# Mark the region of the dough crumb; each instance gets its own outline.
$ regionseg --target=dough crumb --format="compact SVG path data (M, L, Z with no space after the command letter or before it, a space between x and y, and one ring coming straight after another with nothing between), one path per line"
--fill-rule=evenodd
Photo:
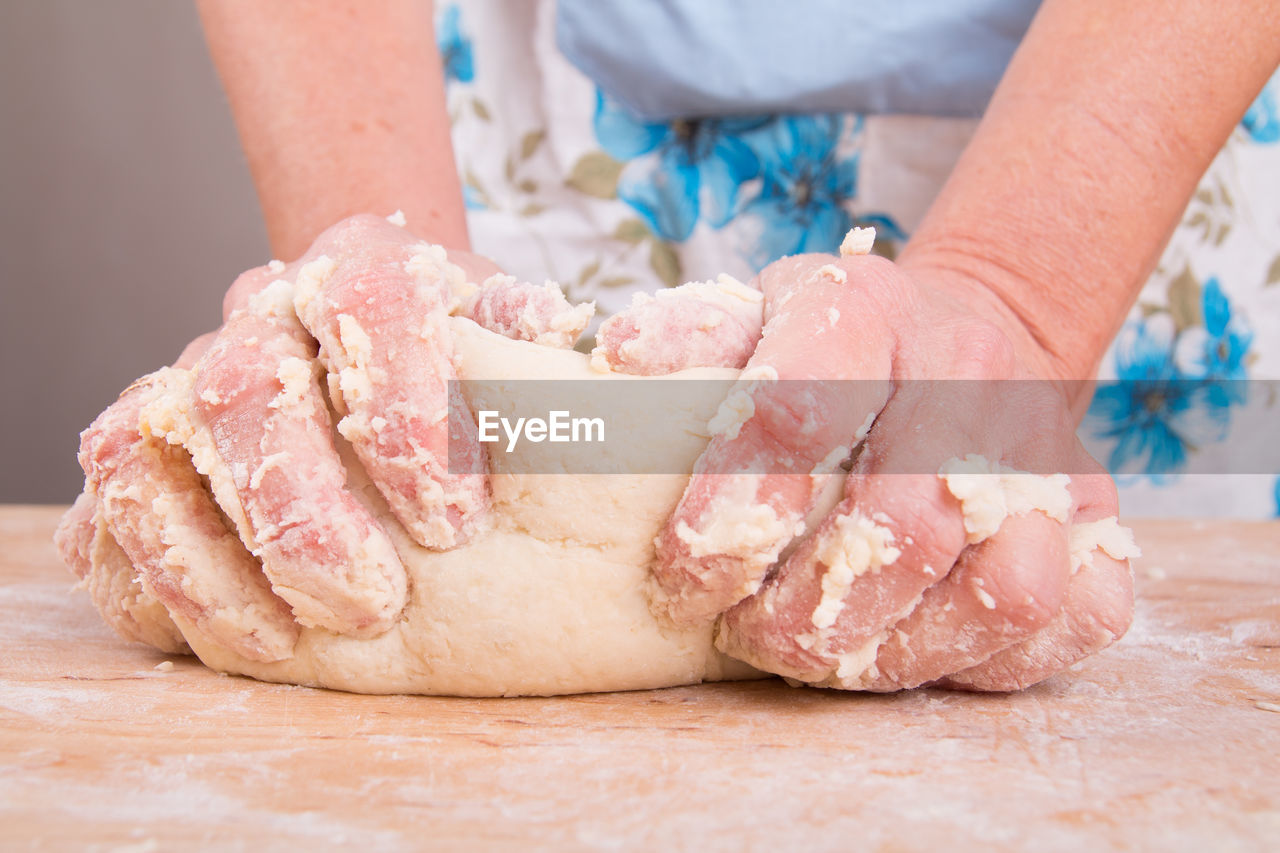
M978 544L996 533L1005 519L1012 515L1022 515L1037 510L1062 523L1067 521L1071 506L1071 497L1068 489L1070 478L1065 474L1039 475L1007 467L976 454L968 454L963 459L953 458L944 463L938 474L954 497L960 502L969 544Z
M1093 553L1100 549L1115 560L1127 560L1141 556L1141 551L1135 542L1131 529L1119 525L1116 517L1112 516L1097 521L1074 524L1069 532L1069 550L1073 574L1082 566L1093 568Z
M702 531L696 530L684 521L677 523L676 534L689 548L690 554L696 558L724 554L742 559L754 565L769 565L776 561L778 555L795 535L797 523L802 520L795 517L780 517L769 503L759 502L757 496L757 478L751 475L723 475L733 478L719 497L708 506L701 521Z
M155 666L153 670L160 672L171 672L174 668L173 661L165 660Z
M335 272L337 265L333 259L326 255L322 255L302 266L296 277L292 305L298 317L304 317L312 300L318 296L323 286Z
M849 689L861 688L863 680L875 678L879 673L875 664L879 649L887 638L888 631L883 631L872 638L858 649L837 656L837 666L832 682L837 686Z
M855 441L860 443L864 440L870 432L878 416L878 412L872 410L868 415L862 424L855 433Z
M269 408L283 409L304 404L311 387L313 378L313 370L311 362L295 357L289 357L282 360L277 369L276 377L282 386L280 391L268 404Z
M874 227L855 227L846 234L840 246L840 255L845 256L865 255L870 253L875 241L876 232Z
M407 224L407 220L405 215L402 210L398 209L394 212L385 218L389 224L404 228Z
M608 374L612 372L612 369L605 354L599 346L592 350L589 360L589 367L593 372L601 374Z
M287 281L282 279L271 282L267 287L250 297L248 301L248 309L252 314L262 317L272 316L279 317L288 317L293 315L294 309L294 287Z
M816 478L834 474L852 454L850 447L843 445L836 445L824 458L814 465L810 472L810 476Z
M437 286L442 280L447 287L450 297L449 313L453 314L478 288L474 285L467 282L466 274L462 268L449 261L447 252L443 246L422 242L410 247L411 256L404 262L403 268L405 272L430 286Z
M773 366L766 364L759 364L746 368L739 376L739 380L743 382L775 382L779 380L779 375L777 371Z
M847 281L847 274L845 270L833 264L827 264L820 267L817 271L817 278L825 277L837 284L845 284Z
M819 547L816 556L827 568L821 579L822 595L810 618L815 628L826 629L834 625L856 578L869 571L877 571L882 567L894 563L901 554L901 550L893 546L894 534L889 529L856 512L840 517Z
M710 436L723 436L730 440L737 439L742 427L755 413L754 401L746 390L738 390L725 399L716 414L706 425Z

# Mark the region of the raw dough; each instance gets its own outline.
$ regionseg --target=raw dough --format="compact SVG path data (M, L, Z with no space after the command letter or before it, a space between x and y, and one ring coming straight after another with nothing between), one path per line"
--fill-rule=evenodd
M176 619L196 654L212 668L262 679L370 693L413 693L469 696L540 695L652 688L759 675L754 669L719 653L712 644L713 623L680 629L659 622L648 609L648 577L654 538L681 496L688 475L548 474L518 473L537 464L530 455L548 446L521 442L511 454L493 452L494 525L466 546L436 553L415 545L393 517L348 450L343 448L354 491L389 530L409 573L410 601L399 624L373 639L356 639L305 627L291 659L270 664L252 661L206 642ZM645 382L646 378L593 372L587 355L503 338L465 319L451 318L460 376L469 379L580 379ZM653 441L676 470L689 470L708 440L707 426L720 401L709 396L696 405L672 399L667 410L651 411L651 395L643 395L646 410L633 413L650 425L636 433ZM737 370L699 367L666 378L733 380Z

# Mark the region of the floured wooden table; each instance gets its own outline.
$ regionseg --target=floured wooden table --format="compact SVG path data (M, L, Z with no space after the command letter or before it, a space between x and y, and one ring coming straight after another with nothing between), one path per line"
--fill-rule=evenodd
M197 843L248 849L347 846L359 849L514 847L722 850L843 849L1276 849L1280 844L1280 524L1143 522L1133 525L1145 555L1135 562L1140 598L1134 627L1120 645L1021 695L988 696L927 690L882 697L793 688L771 681L549 699L455 699L363 696L261 683L215 674L191 658L172 658L119 640L104 627L83 593L69 594L71 580L49 542L60 508L0 507L0 845L176 850Z

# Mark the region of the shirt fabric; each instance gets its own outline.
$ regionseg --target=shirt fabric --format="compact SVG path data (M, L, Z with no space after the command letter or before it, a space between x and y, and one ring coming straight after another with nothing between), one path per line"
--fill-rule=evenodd
M564 55L611 99L643 120L763 113L846 112L970 117L980 115L1035 13L1037 0L648 0L641 2L602 2L598 0L558 0L555 41Z

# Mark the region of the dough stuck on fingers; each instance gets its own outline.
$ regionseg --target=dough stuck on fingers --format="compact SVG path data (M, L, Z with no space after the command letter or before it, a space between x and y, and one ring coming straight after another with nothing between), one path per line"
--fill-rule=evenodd
M188 654L190 650L180 631L162 604L144 590L128 557L106 529L105 523L98 515L98 500L90 491L84 491L63 517L55 533L55 545L64 561L80 579L79 586L87 590L93 603L107 624L124 639L149 645L170 654Z
M165 606L192 645L204 640L228 647L252 661L273 661L290 657L299 632L286 605L272 593L256 562L227 527L184 451L140 432L140 410L165 391L168 367L137 381L82 434L80 459L88 484L100 502L99 514L111 538L118 543L141 578L141 589Z
M603 374L610 371L639 375L661 375L695 367L717 366L741 368L751 356L761 335L764 304L763 294L726 274L713 281L687 283L652 295L637 293L629 307L601 324L592 353L592 366Z
M474 535L489 508L484 449L469 432L450 436L451 413L460 414L461 401L450 397L450 381L457 378L447 318L456 294L466 288L466 275L440 248L417 241L407 232L377 217L359 215L327 229L303 258L294 280L293 305L298 317L320 344L319 357L335 380L329 384L343 415L336 428L352 447L399 521L421 546L442 549L454 547Z
M549 281L540 286L518 281L513 276L498 274L485 280L460 307L460 313L487 329L514 340L529 341L540 345L566 349L574 346L595 313L594 303L570 304L559 285Z
M514 473L528 467L519 452L483 463L478 482L492 481L492 508L484 525L454 527L463 534L450 548L425 548L391 505L380 444L361 447L359 433L334 427L361 409L361 392L394 394L427 376L437 396L450 375L472 380L504 380L642 381L619 375L605 379L590 369L588 356L566 349L591 309L567 304L560 291L472 275L485 264L413 241L392 223L372 224L364 217L347 223L296 263L273 263L244 274L227 294L225 326L189 370L163 370L128 422L149 452L166 454L189 490L208 504L264 591L288 598L294 613L278 600L293 654L271 661L229 638L204 630L190 604L179 597L159 595L194 652L210 667L269 680L375 693L399 692L481 696L551 694L650 688L758 674L714 650L711 620L678 631L653 616L646 592L655 535L674 505L686 479L678 474L610 476ZM371 588L339 558L362 528L350 522L362 513L388 536L387 553L404 565L406 605L392 611L384 631L349 630L359 612L326 626L312 616L331 617L360 598L331 593ZM643 416L671 431L650 437L678 469L693 465L717 401L663 400L657 411L640 395ZM132 522L164 529L183 520L163 500L150 515L136 504ZM393 278L398 282L382 317L360 292ZM682 373L683 378L727 382L734 370L704 369ZM469 401L453 394L446 403L464 418ZM401 271L380 280L360 274L393 266ZM140 447L121 447L123 463L136 462ZM438 409L407 401L404 416ZM321 339L315 341L297 317L299 307ZM128 560L139 567L148 550L135 549ZM387 414L369 406L367 424ZM405 297L425 310L403 312ZM425 358L413 337L428 343Z
M644 384L664 378L732 383L755 350L764 320L759 292L726 278L664 291L605 324L592 357L569 349L590 316L590 306L572 306L559 289L494 275L482 260L418 242L402 228L403 218L356 217L330 229L301 260L247 272L227 294L227 324L189 370L164 369L131 388L85 435L87 490L60 530L59 548L121 635L156 645L186 642L208 667L270 681L362 692L478 696L542 695L651 688L764 675L745 662L752 650L715 646L722 604L750 596L792 558L810 569L848 563L820 580L814 599L788 608L812 635L844 623L864 577L901 570L903 588L880 616L892 623L902 602L936 579L899 536L879 537L882 519L845 512L830 519L825 540L805 540L840 498L840 464L866 435L869 403L829 417L840 424L798 474L772 475L764 495L751 475L740 507L725 490L712 513L694 513L683 540L701 572L726 553L734 565L702 578L709 590L673 625L654 574L656 544L681 500L695 463L712 439L731 443L751 413L716 399L647 392ZM481 402L506 413L530 414L524 380L638 383L613 415L654 425L646 440L671 461L671 474L542 473L530 442L504 448L447 432ZM955 677L957 686L1000 690L1002 657L1048 660L1035 635ZM865 671L884 636L872 646L820 655L815 679ZM1111 579L1117 563L1098 553L1079 572L1078 598L1096 589L1094 569ZM1081 635L1088 628L1077 621L1044 629L1052 637ZM844 286L838 259L819 273L828 286ZM739 605L740 614L773 601L763 594ZM148 601L172 618L152 621ZM861 570L860 543L874 551ZM966 536L957 513L956 543Z
M979 665L951 674L939 682L952 688L987 691L1012 691L1029 686L1109 646L1125 634L1132 620L1133 580L1130 560L1142 555L1130 530L1120 525L1114 515L1090 521L1076 521L1069 532L1069 555L1071 570L1064 607L1051 623L1032 637L994 655Z
M342 633L376 634L386 630L399 616L406 598L406 577L394 547L380 523L347 489L345 468L334 445L331 419L320 384L313 342L292 312L292 287L278 279L262 287L242 309L235 310L188 377L189 384L149 406L145 413L149 428L187 449L245 543L259 559L274 591L289 604L298 621Z
M758 279L764 291L773 293L766 320L737 386L708 426L712 438L689 487L659 539L655 578L660 606L675 624L703 620L755 595L778 560L805 532L805 525L843 460L849 458L890 391L887 382L850 381L862 375L888 376L888 357L865 353L855 335L833 336L831 341L811 334L815 321L825 327L832 309L853 320L861 306L847 280L857 267L844 260L811 271L812 258L794 257L773 266ZM776 342L806 336L813 350L800 352Z
M756 671L719 653L712 644L713 619L676 630L653 614L646 592L653 555L653 538L674 507L687 478L679 475L527 473L524 442L511 453L491 453L493 502L488 524L464 544L443 551L419 546L381 501L371 479L350 448L340 443L351 493L373 511L394 542L409 577L409 600L399 619L382 635L363 637L304 626L293 659L267 664L248 660L222 645L197 639L192 646L203 662L215 668L268 680L374 693L418 693L456 695L541 695L659 687L757 675ZM508 339L459 316L447 319L461 379L492 380L495 407L514 410L521 380L643 382L648 380L619 376L604 379L591 370L585 354ZM686 397L651 415L663 430L651 438L681 466L690 467L706 441L700 434L719 401L709 399L689 410ZM723 382L734 378L733 370L705 369L683 373L683 378Z

